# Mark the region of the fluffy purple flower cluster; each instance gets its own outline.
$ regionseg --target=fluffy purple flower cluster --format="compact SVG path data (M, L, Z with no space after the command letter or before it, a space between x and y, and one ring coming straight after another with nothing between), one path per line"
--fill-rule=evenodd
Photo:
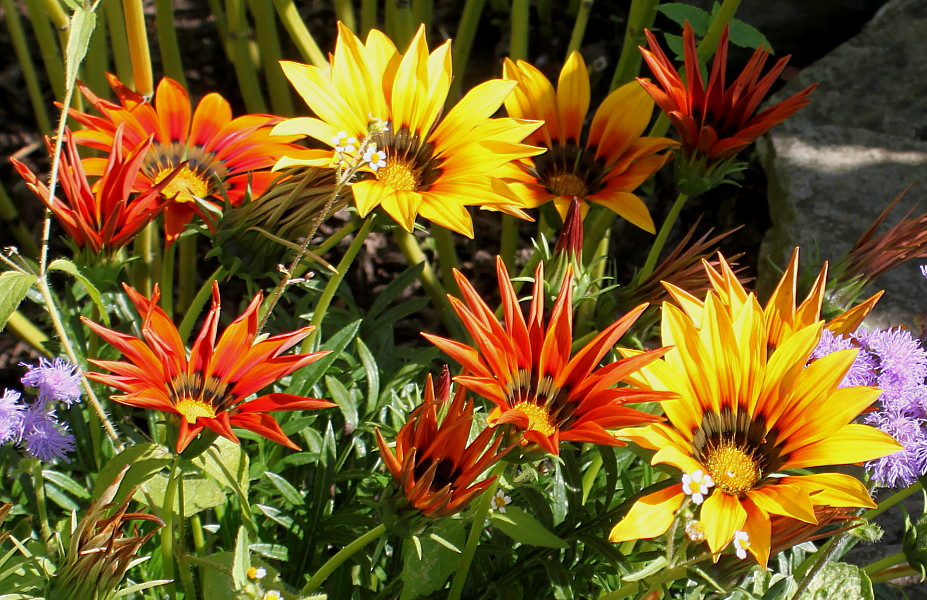
M819 344L811 356L812 360L842 349L859 348L858 356L840 386L875 386L883 389L875 411L867 414L864 421L893 436L905 447L903 451L869 462L866 466L878 484L888 487L903 487L911 484L927 472L927 387L924 382L927 375L927 352L909 332L900 328L872 331L861 329L847 337L836 335L825 329Z
M74 436L68 431L67 424L59 420L55 412L54 402L63 402L67 407L81 399L80 376L76 367L59 358L51 362L41 358L38 366L23 364L28 370L21 380L25 388L34 388L37 398L32 402L22 401L20 393L6 388L0 400L0 444L12 443L19 444L26 454L47 463L56 460L69 461L67 454L75 449Z

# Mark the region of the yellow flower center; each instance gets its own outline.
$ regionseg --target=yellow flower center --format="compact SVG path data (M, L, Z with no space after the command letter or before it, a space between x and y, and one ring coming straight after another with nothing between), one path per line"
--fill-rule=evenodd
M388 160L386 166L378 168L375 172L378 180L395 189L401 191L418 191L420 182L418 172L410 165L400 161L392 160Z
M517 410L523 412L528 418L528 429L536 431L546 436L552 435L556 431L556 427L551 423L550 416L546 411L533 402L523 401L513 405L513 410Z
M216 414L215 410L211 404L197 399L186 398L175 403L175 408L184 418L188 424L195 424L198 418L214 418Z
M728 494L738 496L753 488L762 476L762 472L759 465L755 459L741 449L728 442L718 446L710 451L705 462L705 466L712 477L717 488Z
M172 198L176 202L193 202L198 198L205 198L209 193L209 186L207 181L200 175L184 166L162 191L161 194L167 198ZM171 168L166 168L159 171L154 178L154 182L158 183L167 177L175 169Z
M548 189L554 194L561 196L576 196L582 198L587 195L588 189L585 181L572 173L556 173L549 176L546 181Z

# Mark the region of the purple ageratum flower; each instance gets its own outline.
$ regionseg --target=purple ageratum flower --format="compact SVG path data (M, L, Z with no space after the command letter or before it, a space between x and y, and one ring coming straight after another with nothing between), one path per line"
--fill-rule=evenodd
M810 359L812 361L839 350L859 348L857 356L839 387L866 386L872 386L876 385L878 374L878 360L869 352L860 346L853 338L840 335L828 329L824 329L817 347L811 354Z
M908 415L890 409L870 413L866 418L866 422L895 437L904 447L900 452L865 463L867 468L876 482L880 485L891 488L906 487L916 482L927 470L927 432L924 419Z
M39 365L34 367L25 363L19 363L30 370L22 377L21 381L24 386L38 389L38 400L43 403L54 400L62 401L69 406L80 399L81 395L80 380L80 374L75 366L58 357L52 362L40 357Z
M4 444L8 442L18 442L22 435L23 423L23 413L24 405L19 402L20 394L12 390L5 389L3 394L0 398L0 444Z
M71 461L66 455L75 449L75 438L67 429L66 424L59 423L52 411L43 410L37 406L32 406L23 413L24 420L23 424L22 443L27 454L44 462L51 462L55 460Z
M902 389L923 383L927 374L927 353L916 338L914 338L909 331L899 328L868 332L858 332L854 335L863 347L878 358L879 366L879 374L876 385L886 390Z

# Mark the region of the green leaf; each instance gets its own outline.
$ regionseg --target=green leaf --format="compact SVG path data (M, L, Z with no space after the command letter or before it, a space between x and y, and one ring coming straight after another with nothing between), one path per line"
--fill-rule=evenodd
M365 410L365 415L373 413L376 409L378 404L380 383L378 366L374 357L362 339L356 338L356 344L358 356L364 368L367 384L367 398Z
M248 535L246 530L243 526L239 528L236 541L232 566L232 576L235 586L240 589L248 582L247 571L250 566L249 543Z
M322 345L321 350L329 350L330 353L312 364L302 369L293 375L292 382L286 391L292 394L305 396L310 394L312 388L322 377L356 336L363 321L357 320L339 331Z
M37 278L33 275L26 273L22 273L10 271L0 272L0 332L2 332L9 318L18 307Z
M249 484L249 458L240 445L223 437L218 437L206 451L191 461L195 465L211 476L221 485L234 491L243 502L247 504Z
M230 573L233 567L234 557L233 552L222 552L207 556L208 560L217 565L228 568L228 572L219 570L215 568L203 568L203 583L202 587L204 600L239 600L241 596L236 590Z
M108 461L96 478L92 496L94 500L99 498L103 491L114 481L116 476L126 464L131 466L125 476L115 497L120 500L127 494L129 489L144 484L168 466L172 459L171 454L162 446L152 443L143 443L131 446Z
M356 404L353 396L337 378L326 375L325 380L326 384L333 400L338 406L345 418L346 422L352 431L357 428L358 422L358 413Z
M567 548L569 544L551 532L531 515L518 507L508 507L505 513L495 512L491 518L491 523L514 540L524 544L552 548Z
M465 540L463 521L446 519L431 528L429 537L418 537L421 557L419 557L419 551L414 543L403 543L402 548L403 567L401 577L403 584L400 600L411 600L422 597L429 597L435 592L443 587L448 577L457 570L461 556L447 546L461 548Z
M770 50L770 54L774 54L771 46L766 37L758 30L752 26L740 20L733 20L730 25L729 36L730 42L735 45L740 47L754 49L764 46Z
M94 303L100 313L100 317L107 326L110 323L105 304L103 303L101 294L94 284L88 278L82 274L78 268L73 262L63 259L56 259L49 264L48 271L59 271L67 273L73 277L83 285L91 299Z
M250 544L249 549L253 552L267 558L287 562L289 559L289 552L286 546L276 544L260 543Z
M681 26L688 20L694 32L698 36L704 36L709 27L710 17L709 13L697 7L679 3L668 3L656 7L659 11L666 15L669 19Z
M183 516L188 517L210 508L221 505L226 502L226 494L223 488L213 479L198 472L184 472L181 484L183 488ZM146 503L150 501L152 506L162 511L168 483L168 473L162 470L149 480L144 486L144 490L140 488L133 497L137 501ZM173 511L177 512L181 509L180 504L180 495L179 489L174 499Z
M96 24L96 13L77 7L71 18L66 54L66 85L69 89L74 86L78 75L78 68L85 58L89 45L90 38Z
M302 494L293 486L281 476L265 470L264 474L278 490L286 501L295 506L300 506L304 504L304 499Z
M814 577L806 590L801 596L800 600L874 600L872 584L868 576L857 566L844 563L829 562Z
M90 495L85 486L80 484L65 474L51 470L43 470L42 473L44 479L54 484L65 491L81 499L89 499Z

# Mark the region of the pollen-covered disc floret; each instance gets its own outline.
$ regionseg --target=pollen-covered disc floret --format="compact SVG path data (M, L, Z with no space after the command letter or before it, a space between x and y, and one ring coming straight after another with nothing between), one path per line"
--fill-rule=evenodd
M789 320L789 330L780 327L786 314L796 313L791 297L765 311L750 292L739 295L743 287L718 283L702 302L676 290L681 307L664 303L661 327L663 343L672 347L661 360L652 362L626 381L646 390L676 392L679 399L660 402L668 421L618 432L623 437L655 452L652 463L671 465L685 474L679 483L641 498L611 532L610 539L615 542L660 536L670 528L686 499L700 493L704 499L697 507L695 517L704 524L706 541L712 554L717 555L738 539L735 551L749 553L762 565L766 565L771 547L770 519L778 516L814 524L818 507L875 507L864 485L853 476L829 470L809 473L808 468L861 462L896 452L900 446L894 439L875 428L852 422L879 397L879 388L840 386L857 353L855 349L836 351L810 363L809 358L820 340L823 324L820 320L805 324L810 308ZM708 496L700 484L708 477L714 483ZM639 355L638 350L620 350L627 357ZM730 276L730 267L722 261L722 272Z
M714 484L712 476L698 469L690 473L683 474L682 479L682 488L684 493L690 497L695 504L702 504L705 498Z

